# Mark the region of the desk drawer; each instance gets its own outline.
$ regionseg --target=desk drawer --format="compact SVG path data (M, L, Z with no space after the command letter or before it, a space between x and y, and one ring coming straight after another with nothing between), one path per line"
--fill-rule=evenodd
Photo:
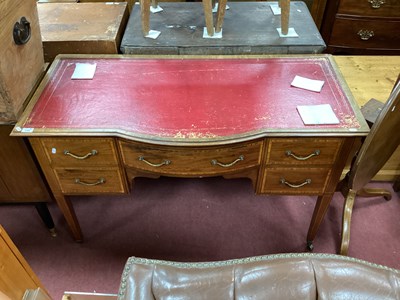
M154 146L136 143L126 142L120 142L121 152L124 164L129 167L160 174L183 176L201 176L227 173L259 165L262 141L250 143L243 143L235 145L214 147L172 147Z
M269 139L267 142L267 156L266 163L267 165L282 164L286 164L307 165L311 164L318 165L329 165L333 164L341 147L342 141L341 139L308 139L310 138L286 139Z
M325 189L330 173L330 168L266 168L264 171L261 189L261 193L296 194L322 194Z
M119 169L112 168L80 169L70 169L67 168L63 169L56 169L55 172L62 192L66 194L81 194L104 193L124 193L126 192L122 175Z
M46 152L48 158L53 168L56 167L66 167L70 168L75 167L108 166L118 166L118 157L115 150L114 141L112 138L42 138L41 142Z
M400 17L400 1L398 0L345 0L341 0L339 5L338 12L339 14L354 15L376 17L383 17L387 18L392 17Z
M400 49L400 21L369 20L363 20L348 18L337 18L333 26L331 37L329 44L331 46L337 46L353 48L386 49Z

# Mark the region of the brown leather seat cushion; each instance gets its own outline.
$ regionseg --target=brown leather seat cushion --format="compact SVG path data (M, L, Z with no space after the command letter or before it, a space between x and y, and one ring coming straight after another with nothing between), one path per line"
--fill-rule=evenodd
M184 263L132 257L128 259L122 276L119 294L119 299L266 299L400 299L400 271L360 260L343 256L326 254L299 253L261 256L224 261L193 263Z

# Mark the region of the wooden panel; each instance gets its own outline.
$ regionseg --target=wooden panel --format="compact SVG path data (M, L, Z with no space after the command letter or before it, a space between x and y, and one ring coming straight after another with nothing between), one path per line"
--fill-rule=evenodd
M270 139L268 142L268 154L266 162L268 164L295 164L299 165L310 164L320 165L323 164L327 165L332 164L335 162L338 152L342 143L342 139L301 139ZM310 159L300 160L303 158L307 157L310 156ZM294 155L300 158L300 159L296 159ZM286 151L290 151L291 155Z
M56 169L55 172L59 182L62 192L66 194L80 194L103 193L126 193L124 182L120 169L95 168L89 169L90 168L82 169L72 169L66 168L64 169Z
M2 226L0 224L0 260L1 264L0 281L0 291L11 299L22 299L26 289L35 289L39 287L47 296L47 293L43 286L26 261L9 237Z
M135 168L146 171L178 176L194 176L220 174L232 172L256 166L260 164L261 142L250 143L208 148L183 148L161 147L135 143L120 142L121 154L126 165ZM161 166L152 166L148 163L157 164L163 163ZM218 163L226 165L221 167Z
M322 23L326 5L327 0L313 0L312 3L312 5L310 11L316 25L319 30L320 28Z
M105 166L109 165L116 166L118 165L118 159L113 138L43 138L41 141L46 152L48 158L53 167L80 167L101 166Z
M46 62L50 62L54 59L56 55L65 53L74 54L118 54L119 48L122 37L129 15L126 2L97 2L95 3L39 3L38 8L45 60Z
M35 0L0 0L0 81L0 123L8 123L16 121L20 115L23 109L24 103L41 75L44 67L42 44L38 20L38 15ZM25 44L17 45L13 38L14 23L21 21L22 16L26 18L30 25L30 38Z
M0 202L12 201L13 197L6 185L1 177L0 178Z
M290 168L286 167L284 168L266 168L263 174L261 192L266 193L293 194L322 194L325 189L330 173L330 168ZM293 185L299 187L292 187L282 182L282 180ZM310 183L304 184L306 180L310 180Z
M0 185L3 183L5 191L0 194L0 202L8 203L13 202L46 202L51 200L49 193L46 187L39 170L25 142L22 138L9 136L13 126L9 125L0 125Z

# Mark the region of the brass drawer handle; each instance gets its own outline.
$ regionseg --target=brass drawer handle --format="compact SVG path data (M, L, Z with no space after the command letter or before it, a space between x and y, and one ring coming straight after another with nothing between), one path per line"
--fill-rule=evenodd
M298 156L294 154L291 150L286 150L285 152L286 156L290 156L296 159L297 160L304 161L310 159L311 157L320 155L320 153L321 151L317 149L312 153L307 156L303 157L304 156Z
M153 163L152 163L148 161L142 156L141 156L137 159L140 161L142 161L149 165L153 167L160 167L164 165L168 165L172 163L171 162L170 160L165 160L160 163L157 164Z
M83 160L95 155L99 153L98 152L97 150L93 150L85 155L83 156L79 156L72 153L68 150L64 150L64 154L67 155L68 155L76 159Z
M310 184L311 184L311 179L306 179L303 183L299 184L293 184L288 182L283 178L281 178L280 181L281 184L284 184L292 188L299 188L305 185Z
M381 7L381 4L382 6L385 2L385 0L369 0L368 2L370 3L372 8L377 9Z
M223 163L217 162L219 161L215 159L211 160L211 164L214 165L218 165L225 168L228 167L230 167L234 165L240 161L243 161L244 159L244 155L240 155L237 159L230 163L225 164Z
M90 183L82 181L78 178L76 178L75 181L75 183L87 186L94 186L98 185L103 184L106 182L104 178L99 178L99 180L93 183Z
M368 40L372 37L374 36L374 32L371 30L370 30L363 29L359 30L357 34L358 34L361 40Z

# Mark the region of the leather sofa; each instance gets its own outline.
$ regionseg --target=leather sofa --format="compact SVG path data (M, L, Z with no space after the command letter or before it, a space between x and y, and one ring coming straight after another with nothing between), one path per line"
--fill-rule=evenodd
M400 299L400 270L393 269L353 258L331 254L298 253L261 256L223 261L192 263L186 263L130 257L126 263L122 276L119 290L118 299L122 300L135 299L145 300L150 299L259 299L374 299Z

